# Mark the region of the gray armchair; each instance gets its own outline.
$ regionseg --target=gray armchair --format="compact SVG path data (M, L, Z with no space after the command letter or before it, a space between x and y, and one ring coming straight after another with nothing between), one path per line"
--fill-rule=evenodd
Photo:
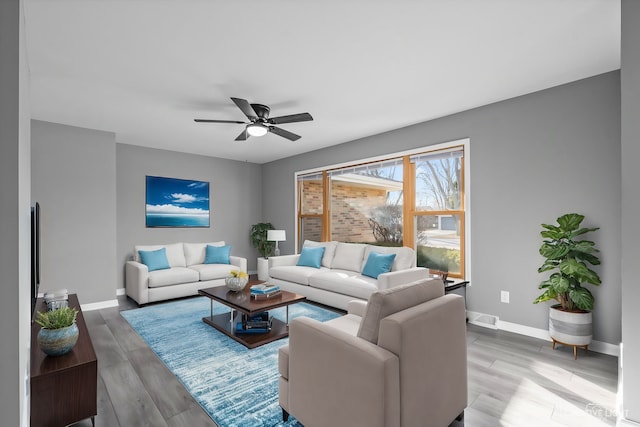
M323 323L307 318L299 318L291 321L289 345L282 347L279 353L279 399L285 421L290 413L306 427L337 425L380 427L400 427L421 426L445 427L456 420L461 420L467 403L467 379L465 311L463 298L457 295L444 295L443 283L439 280L427 280L376 292L370 298L368 303L356 302L350 304L348 315Z

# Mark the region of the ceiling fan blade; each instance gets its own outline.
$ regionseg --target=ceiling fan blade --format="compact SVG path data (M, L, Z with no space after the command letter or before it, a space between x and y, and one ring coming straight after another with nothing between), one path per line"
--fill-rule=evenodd
M274 126L270 126L269 128L269 132L273 133L280 136L290 140L295 141L301 138L302 137L298 135L280 128Z
M194 119L195 122L202 123L225 123L242 124L246 124L245 122L241 121L224 120L204 119Z
M257 120L258 117L256 113L247 100L238 98L231 97L231 99L241 110L251 121Z
M300 113L296 114L269 118L268 122L272 124L278 124L298 122L311 121L314 119L309 113Z
M238 141L244 141L248 139L249 135L246 129L246 127L235 140Z

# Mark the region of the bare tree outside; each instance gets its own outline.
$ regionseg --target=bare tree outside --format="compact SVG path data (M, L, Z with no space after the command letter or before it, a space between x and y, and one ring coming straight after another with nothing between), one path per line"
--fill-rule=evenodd
M460 272L460 226L461 216L453 211L449 216L443 212L460 210L462 206L462 190L461 186L462 164L462 158L459 153L446 153L422 158L416 161L416 210L435 213L431 215L417 215L417 231L418 265L449 272Z

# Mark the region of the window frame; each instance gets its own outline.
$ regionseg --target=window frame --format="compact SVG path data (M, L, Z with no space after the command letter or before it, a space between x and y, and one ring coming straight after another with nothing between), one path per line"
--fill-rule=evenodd
M460 274L453 274L449 276L466 280L470 280L470 257L471 233L470 220L471 216L470 195L470 138L466 138L448 142L426 146L411 150L331 165L320 168L311 169L300 171L294 173L294 215L296 219L295 234L295 252L299 253L301 242L299 241L301 234L301 219L307 217L322 217L322 241L330 241L330 221L331 217L330 194L330 171L335 170L356 167L372 163L377 163L402 158L403 168L403 245L417 250L415 245L416 227L415 217L425 215L459 215L461 219L460 224L461 231L460 246ZM414 163L410 160L412 156L446 150L450 150L459 146L463 152L461 171L462 180L461 185L461 209L453 210L442 210L418 211L415 207L416 172ZM299 185L299 176L323 173L323 214L300 214L301 202L301 189ZM407 233L408 229L413 232Z

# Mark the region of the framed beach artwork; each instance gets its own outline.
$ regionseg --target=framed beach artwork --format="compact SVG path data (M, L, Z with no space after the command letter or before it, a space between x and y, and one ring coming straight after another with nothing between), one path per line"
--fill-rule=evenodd
M146 176L146 227L210 227L210 209L209 182L171 178L151 176Z

